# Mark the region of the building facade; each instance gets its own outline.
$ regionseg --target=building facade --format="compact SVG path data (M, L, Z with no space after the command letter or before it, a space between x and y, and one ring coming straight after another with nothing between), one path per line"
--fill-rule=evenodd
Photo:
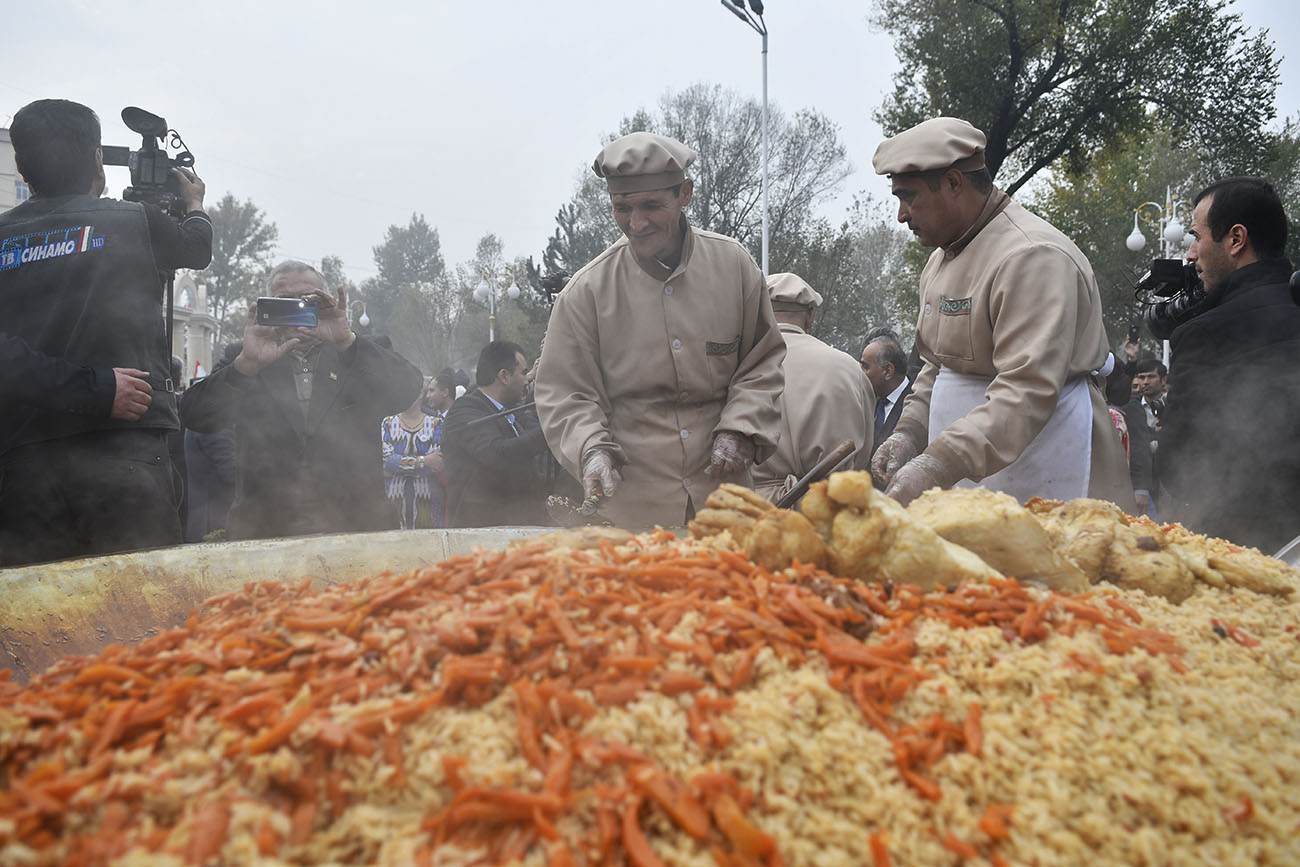
M7 128L0 128L0 212L6 211L29 197L30 192L17 170L14 159L14 151Z

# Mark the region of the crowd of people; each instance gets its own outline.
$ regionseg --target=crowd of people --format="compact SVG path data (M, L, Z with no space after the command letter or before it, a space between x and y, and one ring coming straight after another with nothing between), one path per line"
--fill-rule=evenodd
M606 144L594 161L623 237L575 274L556 299L539 358L509 340L492 340L479 354L472 381L448 369L427 378L384 339L358 335L347 321L348 298L306 262L286 261L271 270L263 295L313 303L316 324L262 325L251 306L247 326L208 375L177 395L161 321L161 271L207 265L213 239L200 180L188 170L174 170L188 212L177 222L151 206L105 199L98 121L88 107L43 99L15 114L10 137L33 198L0 216L0 388L0 566L188 542L376 530L550 524L558 501L576 515L632 528L684 525L723 481L752 486L774 502L846 440L841 469L869 469L881 490L905 505L928 488L978 484L1020 498L1101 497L1128 510L1270 550L1300 532L1300 455L1291 442L1300 426L1300 305L1285 257L1286 219L1275 191L1262 179L1234 178L1210 186L1196 198L1189 258L1201 272L1207 296L1172 333L1172 365L1142 356L1137 334L1111 353L1092 267L1071 239L996 188L984 160L985 135L963 119L933 118L884 141L872 161L898 201L898 217L932 253L919 279L920 312L911 353L887 327L870 331L857 360L811 335L822 293L796 273L764 275L741 243L689 224L694 149L669 137L637 131Z

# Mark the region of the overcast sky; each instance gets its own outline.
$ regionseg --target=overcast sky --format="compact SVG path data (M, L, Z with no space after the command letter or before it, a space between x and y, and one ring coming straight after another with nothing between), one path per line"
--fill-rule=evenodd
M0 127L19 107L39 97L73 98L99 112L107 144L140 144L120 122L120 108L134 104L164 116L193 150L212 205L226 192L253 200L280 229L280 255L312 261L338 254L356 281L373 273L371 250L389 226L420 212L439 230L448 266L472 257L478 238L492 231L504 240L507 255L539 255L554 227L554 214L623 116L696 82L716 83L754 97L761 95L760 37L714 0L507 2L291 2L232 0L206 4L48 2L15 4L4 14L6 43L0 55ZM844 0L768 0L766 19L770 29L769 96L785 112L814 107L837 123L856 170L827 215L838 219L854 193L887 191L869 167L881 134L871 115L887 91L896 65L891 42L868 25L869 3ZM1293 0L1238 0L1247 26L1269 28L1281 54L1300 42ZM1277 108L1280 115L1300 114L1300 48L1283 61ZM126 169L112 169L110 193L120 196Z

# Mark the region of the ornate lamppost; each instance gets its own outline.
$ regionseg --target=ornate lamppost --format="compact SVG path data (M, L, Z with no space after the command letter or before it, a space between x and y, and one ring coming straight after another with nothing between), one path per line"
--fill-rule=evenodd
M1149 240L1140 227L1140 220L1156 229L1160 258L1181 260L1192 240L1181 220L1191 221L1192 206L1190 202L1178 198L1167 185L1164 205L1151 201L1143 202L1134 209L1133 228L1125 242L1127 248L1134 253L1144 251ZM1167 368L1170 361L1170 345L1168 340L1164 340L1162 350L1163 362Z
M495 278L491 275L487 275L472 292L473 298L481 303L486 301L489 305L489 341L495 341L495 324L497 299L501 293L512 299L516 299L520 296L521 290L513 279L508 288L502 290L498 289Z

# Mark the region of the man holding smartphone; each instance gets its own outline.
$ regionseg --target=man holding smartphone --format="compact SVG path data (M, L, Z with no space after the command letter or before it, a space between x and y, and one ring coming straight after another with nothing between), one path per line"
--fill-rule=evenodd
M319 271L304 262L286 261L271 269L266 295L308 302L295 315L316 304L317 325L258 325L258 307L251 307L242 350L233 363L191 386L182 399L182 418L186 427L206 434L234 424L237 444L237 484L226 530L230 539L263 538L325 532L365 531L391 528L391 511L385 503L380 450L375 433L383 418L406 409L418 397L424 380L416 367L395 352L353 332L347 320L347 299L341 286L337 300L328 293Z
M179 430L175 396L168 386L171 352L164 335L161 270L206 267L211 258L212 226L202 208L204 185L190 170L171 170L187 211L179 224L153 205L101 198L105 185L98 118L90 108L68 100L38 100L18 110L10 130L17 165L33 196L0 216L0 567L174 544L182 540L176 499L180 484L167 449L167 433Z

